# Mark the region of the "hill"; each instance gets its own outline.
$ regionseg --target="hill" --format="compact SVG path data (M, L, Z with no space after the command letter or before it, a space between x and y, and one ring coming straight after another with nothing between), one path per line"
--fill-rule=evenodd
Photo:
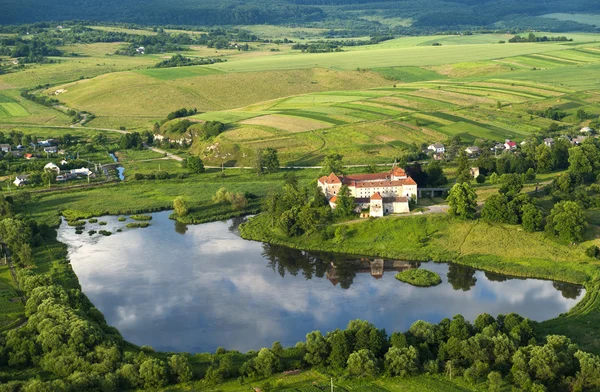
M472 27L508 28L513 27L542 29L555 31L578 30L595 31L596 27L584 20L580 22L563 18L543 18L542 15L571 13L588 14L600 13L600 3L583 0L534 0L527 2L512 0L427 0L419 1L403 0L399 1L385 0L252 0L245 1L193 0L172 1L166 0L143 1L139 0L106 0L91 2L72 0L53 1L49 0L3 0L0 24L14 24L53 20L70 20L77 19L145 24L196 25L289 24L300 25L317 24L330 28L346 27L353 30L362 30L368 33L390 29L420 31L438 31Z

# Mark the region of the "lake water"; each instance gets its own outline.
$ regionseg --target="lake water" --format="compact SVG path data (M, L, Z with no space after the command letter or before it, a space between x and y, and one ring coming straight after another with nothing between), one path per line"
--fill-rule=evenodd
M69 245L69 257L85 293L105 316L109 324L118 328L125 339L139 345L150 345L158 350L195 352L212 351L219 346L244 351L269 346L278 339L284 346L292 346L312 330L328 331L344 327L352 319L364 319L389 332L404 331L417 319L436 322L459 313L471 321L480 313L500 314L514 312L538 321L549 319L567 311L584 296L582 286L531 279L520 279L487 273L456 265L428 263L414 264L396 261L310 253L244 240L239 237L236 227L242 219L191 226L180 225L168 219L170 212L154 213L150 228L126 230L125 223L112 216L99 218L108 225L87 224L85 233L77 236L74 229L62 223L58 238ZM438 287L417 288L394 279L395 272L413 266L438 272L444 281ZM86 231L103 229L115 232L120 227L124 231L105 238L97 234L90 237Z

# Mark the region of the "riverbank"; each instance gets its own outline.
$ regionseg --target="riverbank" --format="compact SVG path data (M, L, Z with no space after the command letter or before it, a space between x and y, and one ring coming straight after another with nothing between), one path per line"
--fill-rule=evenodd
M240 234L245 239L264 242L303 250L320 251L419 261L453 262L486 271L526 278L547 279L585 285L587 292L583 300L569 312L557 318L540 323L538 327L542 334L562 334L571 338L587 351L600 353L600 332L596 327L600 321L600 265L598 261L585 256L586 243L573 246L558 243L541 233L526 233L516 226L495 224L478 221L460 221L446 215L412 216L359 221L340 225L345 226L343 239L328 234L328 230L322 230L309 236L287 237L277 229L272 229L268 217L259 214L240 226Z

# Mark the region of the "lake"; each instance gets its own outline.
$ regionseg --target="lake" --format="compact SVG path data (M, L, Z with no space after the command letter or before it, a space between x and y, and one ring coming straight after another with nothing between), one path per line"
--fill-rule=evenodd
M328 331L345 327L350 320L360 318L388 331L406 331L413 322L420 319L435 323L459 313L472 321L480 313L486 312L495 316L514 312L538 321L549 319L567 311L583 297L585 291L581 286L543 280L514 278L475 270L454 264L418 263L304 252L240 239L237 228L242 219L186 226L168 219L170 212L154 213L149 228L127 229L124 222L118 222L116 216L100 217L107 225L87 224L84 234L78 235L64 221L59 230L59 240L69 245L69 257L85 294L105 316L108 323L119 329L125 339L138 345L149 345L158 350L194 352L212 351L219 346L244 352L269 346L278 339L284 346L292 346L312 330ZM437 272L442 278L442 284L429 288L419 288L397 281L394 276L397 271L417 267ZM112 236L88 235L87 230L113 230Z

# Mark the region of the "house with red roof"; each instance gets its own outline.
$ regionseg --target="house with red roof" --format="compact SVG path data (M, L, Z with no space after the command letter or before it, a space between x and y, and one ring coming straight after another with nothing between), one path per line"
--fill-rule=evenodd
M323 193L327 198L331 207L336 209L337 197L342 186L346 185L354 198L357 212L368 210L371 217L381 217L387 214L409 213L409 199L417 197L417 184L402 168L395 166L389 172L362 174L342 175L338 176L334 173L319 178L318 185Z
M517 149L517 144L513 141L507 139L505 142L504 146L505 150L513 150Z

